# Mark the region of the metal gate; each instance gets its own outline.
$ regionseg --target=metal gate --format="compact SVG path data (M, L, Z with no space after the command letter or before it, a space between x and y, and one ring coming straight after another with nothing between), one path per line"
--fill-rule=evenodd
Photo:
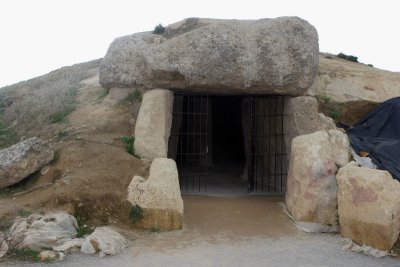
M248 148L250 157L248 165L248 189L249 193L258 193L275 195L280 195L284 194L286 189L287 167L287 156L284 139L284 96L249 96L247 102L248 107L249 123L248 140L249 144Z
M242 121L245 132L246 160L248 175L248 193L255 194L282 195L286 191L287 165L287 157L285 144L284 121L284 96L243 96L242 103ZM209 114L211 102L207 94L175 93L172 125L168 151L168 157L176 161L178 169L181 192L188 193L202 193L207 191L208 144L211 142L209 133L210 125Z
M207 174L208 132L208 121L209 99L208 95L200 94L186 94L175 93L174 100L173 118L169 142L168 157L175 160L178 168L180 186L182 192L203 192L207 191L206 178Z

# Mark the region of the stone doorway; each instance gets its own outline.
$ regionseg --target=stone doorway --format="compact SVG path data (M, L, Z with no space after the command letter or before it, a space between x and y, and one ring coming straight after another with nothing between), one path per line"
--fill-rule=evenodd
M173 117L168 150L168 157L175 160L179 171L181 191L185 193L190 193L215 195L240 195L250 193L275 194L284 194L287 174L287 161L283 125L284 98L276 96L214 95L190 93L175 93Z

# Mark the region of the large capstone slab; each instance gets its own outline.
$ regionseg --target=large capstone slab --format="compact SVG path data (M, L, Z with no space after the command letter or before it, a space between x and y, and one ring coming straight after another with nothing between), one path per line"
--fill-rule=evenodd
M224 93L278 94L287 95L301 95L311 86L315 77L319 60L318 34L314 27L306 21L296 17L282 17L274 19L246 20L219 20L192 18L168 26L164 34L159 35L148 32L135 34L118 38L111 44L100 66L100 82L105 88L118 87L130 87L138 85L153 88L158 87Z
M338 193L338 207L340 227L342 236L351 239L359 245L365 244L384 251L390 251L395 243L398 239L400 230L400 183L391 176L387 171L371 169L357 166L356 162L352 162L340 169L337 175Z
M141 227L148 229L153 228L163 230L173 230L182 229L183 223L183 214L184 208L180 190L178 173L176 164L172 159L162 158L153 159L150 169L149 177L146 179L139 176L134 176L128 188L128 200L134 208L136 205L143 209L143 217L139 222Z
M54 152L49 144L36 137L33 137L25 140L0 151L0 188L4 188L17 183L33 173L41 169L45 165L49 163L54 157Z

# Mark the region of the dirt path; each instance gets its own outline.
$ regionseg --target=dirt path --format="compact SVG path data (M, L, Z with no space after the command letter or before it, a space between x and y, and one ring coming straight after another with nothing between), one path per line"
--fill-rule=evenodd
M228 198L185 196L185 221L184 230L180 231L156 233L149 233L131 232L133 239L132 245L120 255L101 259L96 256L90 256L78 254L68 255L63 261L53 266L116 266L120 267L129 266L272 266L358 266L362 267L375 266L400 266L400 260L396 258L389 258L377 259L357 253L342 251L339 243L340 239L337 235L323 234L308 234L298 231L290 221L283 213L279 203L284 199L276 198L254 197L244 197ZM33 264L9 263L9 266L42 266L39 264Z

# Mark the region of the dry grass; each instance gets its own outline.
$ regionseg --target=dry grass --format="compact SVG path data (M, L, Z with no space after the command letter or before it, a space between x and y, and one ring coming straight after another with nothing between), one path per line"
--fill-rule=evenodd
M45 135L49 133L44 130L46 126L52 123L65 123L68 115L74 108L75 97L77 90L82 86L81 81L95 75L101 60L96 60L85 63L78 64L68 67L64 67L60 69L39 77L0 89L0 124L4 130L0 129L0 149L6 147L23 139L35 136L46 138L50 137Z

